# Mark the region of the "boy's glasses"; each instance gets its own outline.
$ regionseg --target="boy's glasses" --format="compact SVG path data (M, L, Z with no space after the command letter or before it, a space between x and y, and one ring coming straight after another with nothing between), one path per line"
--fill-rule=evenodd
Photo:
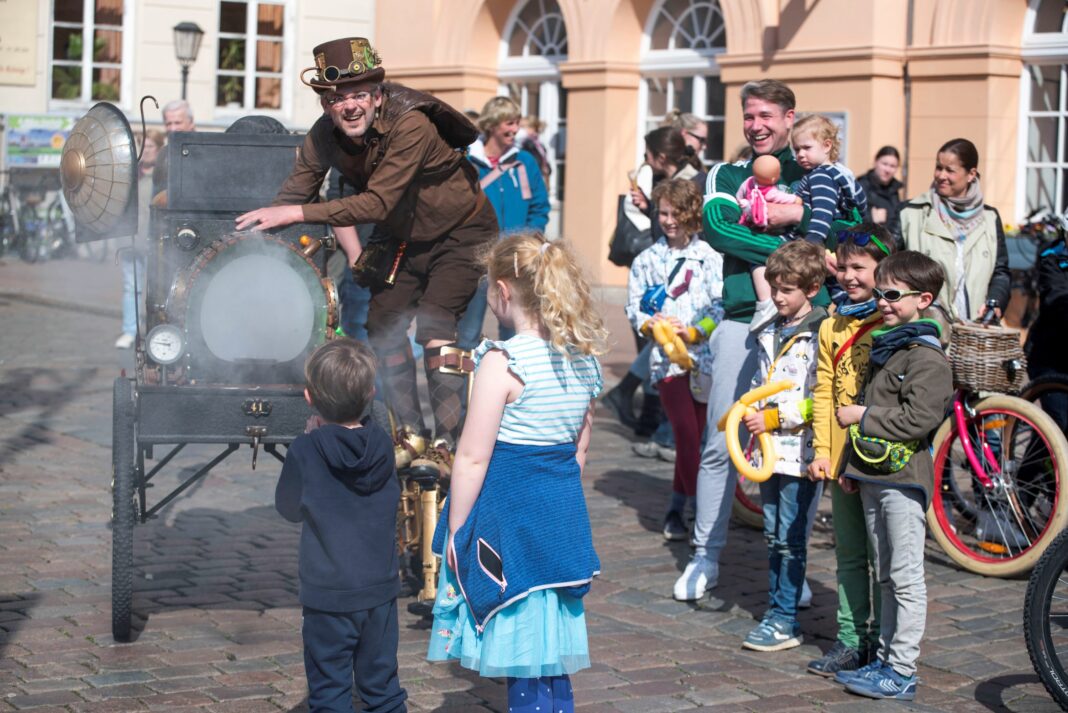
M839 245L850 240L857 246L866 246L869 242L873 243L889 257L890 251L886 245L876 237L871 234L859 231L845 230L839 230L837 233L837 242Z
M899 301L906 296L923 294L923 291L911 290L904 290L892 289L882 290L878 288L873 288L873 294L877 300L884 300L889 303L894 303Z

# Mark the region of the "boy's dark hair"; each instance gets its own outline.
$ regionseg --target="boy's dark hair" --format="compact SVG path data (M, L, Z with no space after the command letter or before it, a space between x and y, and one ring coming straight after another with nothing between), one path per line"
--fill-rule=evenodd
M910 289L929 293L936 298L945 282L945 274L941 265L926 255L916 251L906 250L894 254L879 263L874 271L877 282L885 283L894 282L906 285Z
M887 229L881 225L870 222L863 222L844 230L839 230L837 235L833 236L837 242L835 253L840 260L859 254L867 254L879 263L897 250L895 241Z
M305 369L306 386L313 406L325 421L335 423L350 423L360 420L373 397L376 367L375 356L368 346L351 338L344 337L329 341L316 349L306 362Z
M781 284L795 285L804 290L822 285L827 275L824 248L806 240L794 240L780 246L767 258L765 276L768 282L777 281Z

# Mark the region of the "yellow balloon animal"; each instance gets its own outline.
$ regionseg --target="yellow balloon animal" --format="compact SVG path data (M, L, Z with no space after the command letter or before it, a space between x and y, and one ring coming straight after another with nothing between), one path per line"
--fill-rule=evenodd
M651 326L652 336L670 362L687 371L692 371L694 364L685 343L668 320L655 320Z
M759 470L752 465L746 457L741 446L739 436L739 428L742 417L747 413L755 412L754 404L782 391L793 388L795 384L787 379L767 384L747 392L732 406L718 424L718 429L725 432L726 444L730 458L741 475L754 482L764 482L771 477L777 457L771 435L766 431L759 435L758 440L761 451L761 466Z

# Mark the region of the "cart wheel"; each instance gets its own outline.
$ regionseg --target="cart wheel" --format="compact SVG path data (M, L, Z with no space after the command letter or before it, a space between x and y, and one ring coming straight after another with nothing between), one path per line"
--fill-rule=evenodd
M112 631L115 641L129 641L131 625L133 578L133 532L135 516L134 496L135 458L135 409L133 380L120 377L114 382L113 399L113 486L112 557Z

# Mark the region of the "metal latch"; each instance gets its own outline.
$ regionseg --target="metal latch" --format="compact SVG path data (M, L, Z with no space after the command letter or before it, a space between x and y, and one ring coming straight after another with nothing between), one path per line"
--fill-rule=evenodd
M246 429L246 435L252 438L252 447L253 451L252 456L252 470L256 469L259 444L260 444L260 439L267 435L267 428L264 426L248 426Z

